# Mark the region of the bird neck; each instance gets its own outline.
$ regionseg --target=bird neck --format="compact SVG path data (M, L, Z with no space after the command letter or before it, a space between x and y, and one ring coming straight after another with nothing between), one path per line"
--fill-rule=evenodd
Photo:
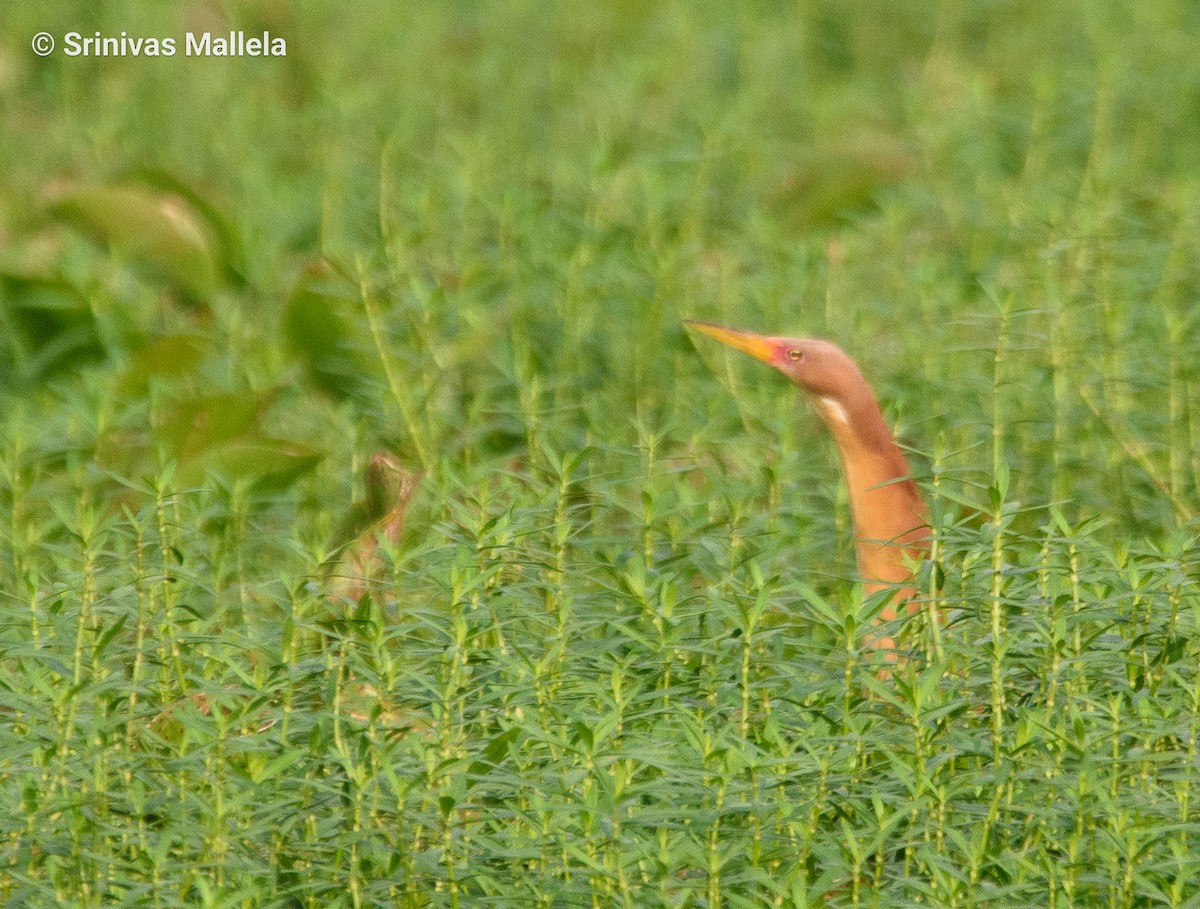
M836 441L843 460L847 462L879 462L879 468L886 471L897 470L886 479L909 475L907 464L883 416L877 401L867 386L853 394L840 397L817 397L816 402L819 413Z
M875 398L867 387L861 393L837 399L826 397L816 398L817 407L838 445L853 516L859 572L869 582L892 582L905 580L908 575L903 553L912 551L925 534L925 509L919 491L911 478L907 461L897 445Z

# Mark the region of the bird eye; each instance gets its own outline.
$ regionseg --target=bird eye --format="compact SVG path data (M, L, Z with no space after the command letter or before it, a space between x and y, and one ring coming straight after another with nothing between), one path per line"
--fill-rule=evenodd
M803 358L803 351L794 348L787 351L787 356L790 360L797 361Z

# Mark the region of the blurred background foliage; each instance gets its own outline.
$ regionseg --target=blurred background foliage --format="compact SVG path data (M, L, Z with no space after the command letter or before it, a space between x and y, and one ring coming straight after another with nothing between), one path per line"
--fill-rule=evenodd
M1199 6L1189 0L1146 3L1018 2L459 2L385 5L114 1L6 8L0 33L0 638L5 652L0 707L14 734L0 752L8 899L98 905L152 887L165 904L350 904L457 905L458 896L511 898L535 871L544 883L523 905L811 905L822 893L967 906L983 886L995 902L1180 906L1194 896L1197 619L1195 521L1200 509L1200 129ZM947 604L959 612L944 657L885 688L856 655L849 517L831 441L780 376L686 337L681 317L836 340L862 362L932 499ZM321 574L374 451L420 473L402 546L380 547L390 580L374 596L331 606ZM285 38L286 59L64 57L62 34L168 36L233 29ZM28 42L45 29L61 49L39 59Z
M74 383L107 400L89 445L115 433L144 437L143 468L169 457L185 461L238 439L297 469L333 452L325 471L344 470L347 432L396 446L427 470L440 457L509 458L528 441L528 405L556 415L541 425L561 445L633 441L630 413L681 442L714 423L730 436L745 422L754 440L731 455L752 463L798 457L829 475L833 461L778 380L734 364L740 422L727 395L702 392L704 370L678 324L679 316L714 317L755 329L831 336L864 360L907 441L928 453L941 435L957 469L986 468L995 416L1005 417L1000 442L1021 499L1067 501L1072 514L1119 513L1125 531L1149 532L1197 512L1195 250L1199 91L1189 63L1198 12L1187 2L1116 6L1077 17L1071 4L945 3L933 9L886 1L852 14L835 4L454 4L362 14L339 5L258 3L146 6L137 2L12 12L0 52L3 112L0 284L5 332L0 381L12 407L69 408ZM286 59L34 57L25 32L167 35L236 28L286 37ZM216 393L264 399L252 419L212 428L186 450L162 426Z

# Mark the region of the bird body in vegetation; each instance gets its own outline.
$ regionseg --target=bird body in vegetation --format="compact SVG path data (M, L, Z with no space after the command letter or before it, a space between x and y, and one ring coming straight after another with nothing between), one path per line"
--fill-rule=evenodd
M357 602L377 581L383 566L379 544L383 539L392 545L398 545L403 534L408 505L421 480L421 475L405 468L395 456L387 452L376 452L369 460L365 480L365 499L348 514L337 535L338 558L331 569L331 591L335 598L352 604Z
M833 343L818 339L777 337L730 329L709 323L688 321L687 326L767 363L783 373L811 399L837 444L849 497L853 521L858 572L868 595L887 588L896 591L880 616L889 621L896 617L896 604L905 603L909 613L916 612L912 567L927 551L928 516L920 491L911 477L907 462L882 414L874 392L853 359ZM891 649L895 643L887 637L873 642L879 649Z

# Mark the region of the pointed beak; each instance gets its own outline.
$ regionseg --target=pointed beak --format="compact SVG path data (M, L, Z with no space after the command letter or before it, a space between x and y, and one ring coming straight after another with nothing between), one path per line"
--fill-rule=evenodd
M779 354L779 346L775 338L748 332L731 329L705 322L685 320L684 324L729 346L752 356L766 363L774 365Z

